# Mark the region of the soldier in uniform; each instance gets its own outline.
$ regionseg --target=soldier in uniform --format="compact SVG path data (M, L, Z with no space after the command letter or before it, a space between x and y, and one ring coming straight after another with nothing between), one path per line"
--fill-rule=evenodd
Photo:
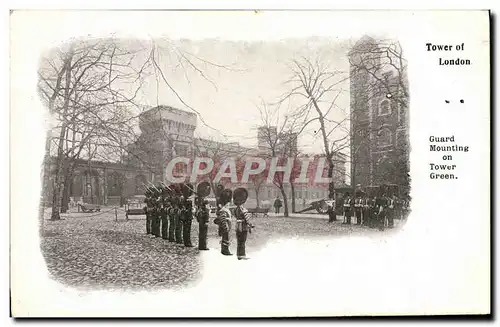
M158 225L159 204L158 197L158 191L155 186L153 191L152 200L151 198L152 204L152 212L151 210L152 220L151 226L152 234L153 236L157 237L159 236Z
M387 201L387 227L389 228L393 228L394 226L394 219L396 211L395 208L396 201L396 197L394 194L392 197L388 197L386 201Z
M193 188L191 184L183 184L183 190L182 188L184 201L182 216L183 223L182 228L183 239L185 247L193 247L191 240L191 231L193 215L193 209L192 202L190 198L193 193Z
M346 193L346 195L343 206L344 206L344 219L343 224L351 224L352 208L352 200L349 193Z
M171 194L170 203L170 207L168 211L169 227L168 238L169 242L175 242L176 219L177 211L177 198L174 192Z
M148 187L147 189L146 187L144 203L145 201L145 207L142 209L145 211L146 217L146 231L147 235L150 235L151 233L151 199L150 201L151 196L151 192Z
M220 204L222 193L225 189L225 188L222 184L218 184L215 189L216 201L216 212L218 212L222 207L221 202ZM219 224L218 227L218 233L219 237L222 237L222 230ZM215 219L214 222L215 224Z
M356 218L356 223L357 225L361 225L362 213L362 199L360 193L358 193L355 200L354 201L354 207Z
M229 235L231 228L231 213L228 206L231 201L232 195L232 191L229 189L224 189L221 193L219 199L219 205L220 207L217 212L217 216L213 222L219 226L219 232L222 238L221 241L221 253L224 255L232 255L229 249L230 244L230 240Z
M199 250L209 250L207 243L209 216L210 213L207 207L208 203L204 198L210 194L210 182L203 182L198 184L196 194L197 198L197 207L196 218L198 222L199 226L199 230L198 247Z
M377 196L373 196L370 201L370 225L369 227L373 228L377 227L377 225L379 213L377 205L377 201L378 197Z
M243 260L250 259L246 255L245 243L247 239L248 233L251 233L251 230L254 226L250 221L251 216L247 209L242 206L246 202L248 195L248 191L244 188L237 188L233 194L233 202L236 206L235 212L236 224L237 250L237 256L238 260Z
M169 190L165 187L164 186L162 202L163 200L163 206L161 214L161 231L162 237L164 240L168 240L168 214L170 207Z
M381 196L377 197L375 205L378 213L377 216L377 222L378 228L380 231L384 231L385 227L385 223L387 212L387 202L386 198L385 193L382 193Z
M178 195L177 199L178 207L176 211L175 212L175 242L178 244L183 244L182 232L183 228L183 219L184 203L184 199L182 195Z
M371 200L369 196L367 195L365 195L362 200L362 208L363 214L362 212L363 218L362 217L363 222L363 226L369 226L370 212L370 202Z

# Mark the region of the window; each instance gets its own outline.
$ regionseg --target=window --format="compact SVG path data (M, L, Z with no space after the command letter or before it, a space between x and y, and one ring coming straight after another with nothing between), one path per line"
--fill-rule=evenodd
M378 132L378 145L381 146L388 146L392 145L392 134L390 130L386 128L382 129Z
M390 100L386 99L383 99L379 104L379 116L388 115L392 114L391 113L391 104Z

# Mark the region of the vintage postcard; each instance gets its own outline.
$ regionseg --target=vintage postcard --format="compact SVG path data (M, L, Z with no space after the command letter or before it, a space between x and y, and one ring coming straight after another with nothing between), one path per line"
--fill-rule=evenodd
M26 11L13 11L10 18L11 142L11 301L13 317L303 317L491 314L490 213L490 12L484 11Z

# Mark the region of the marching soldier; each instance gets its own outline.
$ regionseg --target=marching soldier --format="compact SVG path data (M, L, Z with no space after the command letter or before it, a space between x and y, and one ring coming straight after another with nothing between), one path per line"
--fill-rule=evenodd
M255 226L250 223L250 218L251 216L247 209L242 206L246 202L248 195L247 190L243 188L239 188L234 191L233 196L233 203L237 206L235 210L236 226L237 248L237 256L238 260L243 260L250 259L246 255L245 243L247 239L248 233L251 233L251 229Z
M346 193L346 198L345 198L343 206L344 206L344 219L343 224L351 224L352 208L351 209L352 200L349 193Z
M219 204L220 207L217 212L217 216L213 222L219 226L219 232L222 238L221 241L221 253L224 255L232 255L229 249L230 244L230 240L229 235L231 228L231 213L228 206L231 201L232 195L232 191L228 189L225 189L220 193Z
M357 225L361 225L362 207L362 199L360 194L358 193L354 203L354 207L356 218L356 223Z
M207 207L208 201L203 198L210 194L210 182L203 182L198 184L197 191L197 207L196 218L198 222L199 226L199 230L198 247L199 250L209 250L207 243L209 216L210 213Z

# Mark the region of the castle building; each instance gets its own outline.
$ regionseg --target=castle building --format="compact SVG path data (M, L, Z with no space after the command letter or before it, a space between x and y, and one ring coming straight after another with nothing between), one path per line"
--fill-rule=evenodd
M351 147L351 185L372 186L378 186L384 184L398 184L401 193L409 192L409 146L408 87L405 62L400 49L393 44L389 45L384 45L365 35L352 48L349 53L350 69Z
M168 164L175 157L193 158L199 156L206 156L220 160L227 158L263 157L270 158L271 152L264 139L264 128L259 128L257 135L257 148L245 147L236 142L222 142L196 137L197 117L194 113L167 106L158 106L145 111L139 117L140 134L137 140L128 146L126 153L118 162L102 162L80 159L75 162L76 168L69 184L69 196L87 203L106 205L116 205L131 197L144 194L144 184L155 183L166 180L165 172ZM307 202L328 197L328 186L297 184L293 191L289 184L285 184L285 191L289 199L295 194L298 210ZM253 206L257 204L255 200L272 202L276 197L281 197L280 191L275 185L257 182L240 185L231 185L232 188L243 186L249 190L248 205ZM277 133L276 128L270 127L270 135L276 142L276 155L293 157L298 155L298 136L293 133ZM339 155L337 159L339 166L335 176L339 185L345 182L345 158ZM55 172L55 158L49 168L52 176L46 188L45 200L50 202ZM188 175L188 167L184 165L174 165L173 176L178 177Z

